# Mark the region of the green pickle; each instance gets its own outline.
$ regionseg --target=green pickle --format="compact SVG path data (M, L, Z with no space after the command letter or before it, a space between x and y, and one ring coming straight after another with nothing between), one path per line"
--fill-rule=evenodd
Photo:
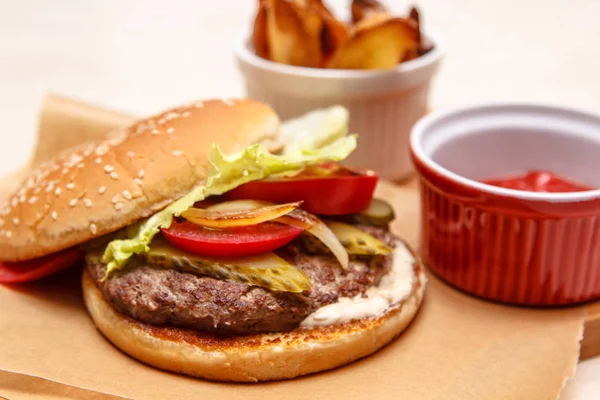
M369 234L349 224L336 221L326 221L326 223L336 236L349 254L356 255L388 255L394 250L383 242Z
M388 225L395 217L393 209L387 202L379 199L373 198L368 208L361 212L354 215L356 222L362 223L373 226L384 227Z
M274 291L299 293L311 289L311 282L307 275L297 268L271 252L253 256L229 258L204 257L175 248L164 241L157 238L151 243L149 252L138 256L146 259L153 264L166 268L173 268L185 272L243 283L254 286L259 286Z

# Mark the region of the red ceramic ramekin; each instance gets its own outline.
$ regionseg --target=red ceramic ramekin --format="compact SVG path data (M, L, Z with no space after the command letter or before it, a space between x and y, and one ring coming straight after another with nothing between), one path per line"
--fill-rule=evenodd
M594 188L600 188L600 117L555 107L517 104L492 104L434 113L420 120L413 129L410 141L412 158L420 177L422 211L421 252L423 259L430 269L447 282L467 292L485 298L513 304L550 306L572 304L600 298L600 190L569 193L543 193L514 190L483 184L481 180L522 174L531 170L544 170Z

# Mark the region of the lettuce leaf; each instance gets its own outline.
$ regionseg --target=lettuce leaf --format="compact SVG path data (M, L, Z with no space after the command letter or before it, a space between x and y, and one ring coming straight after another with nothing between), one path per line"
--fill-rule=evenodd
M274 176L287 176L297 174L306 166L329 161L342 161L356 148L356 135L347 136L347 127L348 115L335 108L335 116L325 111L320 117L327 119L320 123L315 120L308 124L319 136L318 140L306 137L299 119L293 121L295 125L286 132L302 132L297 138L287 137L283 140L291 140L282 155L273 155L260 144L252 145L236 155L224 155L217 144L213 145L210 158L211 168L205 185L196 187L188 194L152 216L129 227L127 238L114 240L109 243L103 255L103 262L107 263L106 277L115 270L121 269L134 254L141 254L149 251L149 246L152 239L162 228L168 228L171 224L174 216L178 216L197 202L209 196L222 194L248 182Z
M347 109L341 106L335 106L328 108L315 110L297 118L286 121L281 128L281 137L284 142L290 144L284 149L284 154L292 154L295 152L321 148L348 134L348 127L349 113Z
M168 228L171 224L174 216L178 216L183 212L192 206L197 201L204 200L204 187L197 187L187 194L187 195L172 203L164 209L145 220L139 222L129 227L127 233L128 239L117 239L110 242L106 248L103 257L103 262L107 263L107 268L104 280L112 271L122 268L133 254L141 254L149 251L149 245L153 237L159 232L161 228Z

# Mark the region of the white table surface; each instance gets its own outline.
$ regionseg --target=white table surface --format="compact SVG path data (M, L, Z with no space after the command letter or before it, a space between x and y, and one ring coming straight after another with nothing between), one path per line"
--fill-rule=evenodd
M188 1L128 0L83 1L78 0L1 0L0 8L0 176L28 160L33 145L37 110L44 93L53 91L136 114L147 114L169 106L201 98L243 95L243 89L231 53L231 46L248 27L257 0L192 0ZM537 101L560 104L600 113L600 0L512 0L494 1L462 0L419 0L426 26L442 36L447 42L448 54L433 90L432 105L437 107L491 100ZM600 399L600 357L579 364L577 375L569 382L561 400ZM410 2L403 0L387 1L399 10L406 10ZM343 10L349 0L328 0L338 10Z

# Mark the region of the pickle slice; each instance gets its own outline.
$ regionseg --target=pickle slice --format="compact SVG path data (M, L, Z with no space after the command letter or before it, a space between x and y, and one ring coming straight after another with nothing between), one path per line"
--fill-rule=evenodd
M395 217L393 209L387 202L379 199L373 198L368 208L361 212L354 215L354 218L357 222L379 227L386 227Z
M254 256L230 258L222 258L206 257L187 252L176 248L159 239L151 243L149 252L140 256L153 264L166 268L173 268L185 272L248 284L254 286L259 286L274 291L299 293L311 289L311 282L306 274L273 253L266 253Z
M387 255L391 253L393 249L380 240L365 232L351 225L336 221L326 221L326 223L349 253L355 255Z

